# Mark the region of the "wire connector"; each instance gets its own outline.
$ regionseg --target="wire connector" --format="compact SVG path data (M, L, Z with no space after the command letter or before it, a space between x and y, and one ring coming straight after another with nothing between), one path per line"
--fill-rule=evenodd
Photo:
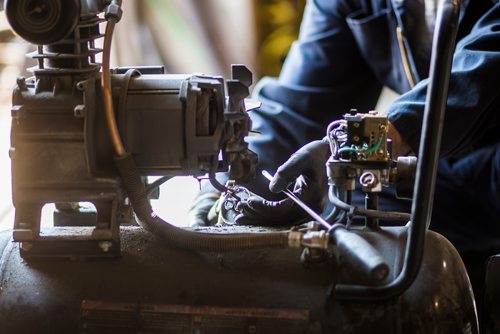
M113 1L106 7L105 12L105 19L109 21L109 20L113 19L115 22L119 22L122 16L123 12L120 3L116 1Z

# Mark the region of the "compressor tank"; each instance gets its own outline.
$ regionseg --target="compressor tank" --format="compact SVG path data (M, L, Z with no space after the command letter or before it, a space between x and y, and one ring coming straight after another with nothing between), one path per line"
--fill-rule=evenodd
M0 233L0 317L0 333L351 333L477 333L476 313L472 291L464 266L453 246L443 237L433 232L428 232L423 263L417 278L410 288L401 296L387 301L363 303L336 300L332 287L337 283L345 283L350 276L339 262L334 259L317 265L305 266L300 263L300 249L265 249L241 251L223 254L213 253L200 254L171 247L138 227L121 229L122 245L122 258L113 260L80 260L76 259L24 260L19 256L19 244L11 242L9 232ZM373 246L378 248L390 266L390 281L397 275L402 267L407 227L392 227L377 231L359 231ZM230 232L249 231L243 227L237 227Z

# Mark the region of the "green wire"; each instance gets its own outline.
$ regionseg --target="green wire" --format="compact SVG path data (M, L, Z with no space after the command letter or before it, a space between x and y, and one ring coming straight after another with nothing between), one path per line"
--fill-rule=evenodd
M356 153L359 151L357 149L349 147L343 147L345 148L340 148L338 151L339 155L341 153L347 152Z
M379 137L379 139L377 143L371 148L367 151L367 154L372 154L374 152L381 146L382 142L382 137Z

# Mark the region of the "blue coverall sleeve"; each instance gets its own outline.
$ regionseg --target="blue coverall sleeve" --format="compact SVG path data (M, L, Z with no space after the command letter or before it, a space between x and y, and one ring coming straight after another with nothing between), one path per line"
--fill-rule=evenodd
M280 75L279 79L263 79L256 88L254 94L263 104L261 108L251 113L254 124L254 129L260 132L261 136L249 140L250 148L258 153L260 167L273 171L301 146L310 141L323 137L328 123L354 108L365 111L374 107L381 90L381 86L363 59L346 21L342 0L316 0L307 2L298 42L294 43L288 55Z
M499 129L500 123L500 83L499 79L500 67L500 5L497 4L484 14L474 26L469 34L460 40L457 44L453 60L446 114L444 124L444 129L441 155L448 155L463 151L465 152L490 129ZM400 97L389 107L388 113L389 119L395 126L414 152L418 151L428 79L422 81L413 89Z

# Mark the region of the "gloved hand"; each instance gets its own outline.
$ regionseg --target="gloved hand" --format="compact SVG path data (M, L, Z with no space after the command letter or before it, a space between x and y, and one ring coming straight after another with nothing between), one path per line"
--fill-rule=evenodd
M279 192L287 188L290 183L296 180L293 191L296 195L313 209L317 211L321 212L326 199L327 187L326 169L325 165L330 153L328 141L325 139L312 142L302 147L289 158L283 165L279 167L270 184L270 190L274 192ZM236 219L236 224L247 225L263 225L272 226L295 225L309 218L307 214L296 204L288 198L280 201L268 201L259 197L252 197L245 202L242 202L238 209L242 212Z
M203 191L203 190L198 193L188 213L189 226L195 227L198 226L207 226L214 225L216 221L217 217L211 213L211 209L216 205L217 201L220 197L220 193L213 191Z

